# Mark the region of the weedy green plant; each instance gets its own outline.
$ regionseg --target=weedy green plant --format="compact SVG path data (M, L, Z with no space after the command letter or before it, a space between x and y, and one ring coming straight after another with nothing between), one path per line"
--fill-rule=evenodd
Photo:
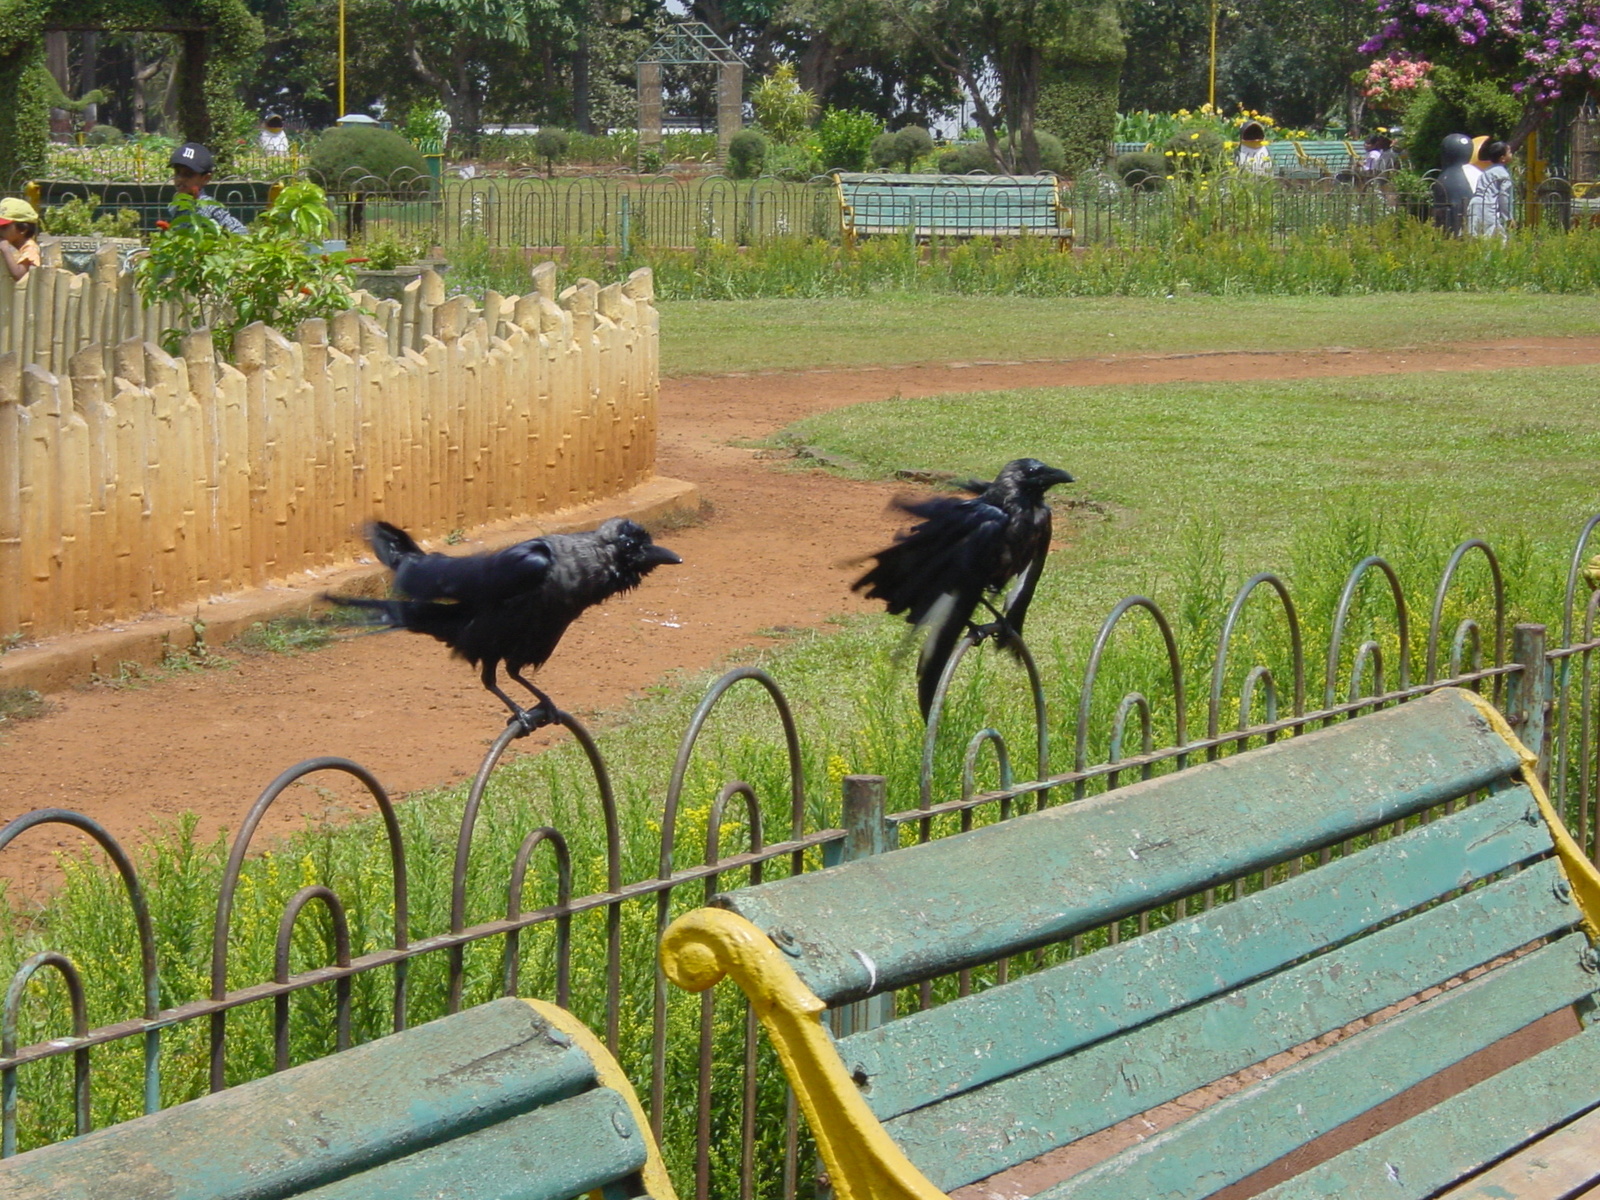
M290 616L253 624L246 630L228 643L229 648L248 654L280 654L289 655L321 649L338 639L337 627L341 622L333 616L323 617Z
M0 724L8 723L18 723L39 718L50 711L50 703L37 691L30 688L0 688Z
M373 270L392 270L401 266L422 261L428 257L431 247L426 235L408 238L386 228L360 243L351 253L349 261L360 261L365 268Z
M96 215L104 202L100 193L68 198L59 205L45 208L41 215L41 222L45 231L58 236L98 236L128 238L139 236L140 216L136 210L128 208Z
M169 229L151 239L150 253L134 267L139 288L146 305L176 304L183 324L161 331L162 346L175 354L185 333L209 327L219 355L229 354L236 331L258 321L281 330L292 330L301 321L316 317L329 318L353 306L344 253L325 254L312 251L332 227L333 217L321 188L306 180L287 185L245 235L231 235L194 208L193 198L181 193L176 199L177 211Z

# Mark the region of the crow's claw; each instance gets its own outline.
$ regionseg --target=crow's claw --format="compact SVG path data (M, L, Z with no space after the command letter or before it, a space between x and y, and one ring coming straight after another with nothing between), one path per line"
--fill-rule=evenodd
M507 724L521 727L518 737L525 736L543 727L557 722L553 707L542 703L531 708L520 709L508 719Z

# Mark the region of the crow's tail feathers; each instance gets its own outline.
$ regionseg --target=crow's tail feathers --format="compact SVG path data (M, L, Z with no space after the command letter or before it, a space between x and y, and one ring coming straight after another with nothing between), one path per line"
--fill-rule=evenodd
M416 542L403 529L384 521L372 521L367 528L368 539L382 564L392 570L409 556L421 556L423 552Z
M392 628L401 628L405 627L403 601L341 596L324 592L320 598L329 603L343 608L361 610L361 616L355 623Z

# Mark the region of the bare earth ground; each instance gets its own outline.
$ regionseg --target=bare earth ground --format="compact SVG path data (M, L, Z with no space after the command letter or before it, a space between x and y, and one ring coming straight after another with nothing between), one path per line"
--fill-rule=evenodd
M1453 370L1488 361L1498 367L1600 363L1600 338L1531 340L1455 350L1193 355L1018 363L991 362L666 380L662 388L659 471L698 484L711 509L704 523L661 536L686 562L659 571L637 591L588 616L572 630L539 681L564 707L585 716L617 708L632 694L673 673L711 666L775 627L809 627L864 605L848 591L851 571L836 564L882 543L894 524L884 509L894 485L851 482L817 471L774 470L760 452L729 443L760 438L809 413L882 398L1022 387L1294 378ZM316 755L347 756L370 767L393 795L457 781L470 774L502 724L501 709L477 684L473 672L430 639L397 634L354 638L313 654L237 656L234 668L183 674L138 688L95 687L53 696L53 711L39 720L10 725L0 741L0 820L37 807L58 806L87 812L128 845L187 811L198 813L202 834L235 828L253 799L283 768ZM24 895L49 882L51 854L74 835L44 832L12 846L0 871ZM280 827L357 811L369 804L354 791L303 785L276 807Z

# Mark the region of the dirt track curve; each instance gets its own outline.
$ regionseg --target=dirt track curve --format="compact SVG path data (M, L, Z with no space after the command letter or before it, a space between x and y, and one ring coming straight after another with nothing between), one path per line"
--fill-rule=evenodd
M706 668L775 627L808 627L863 605L849 590L850 571L833 565L882 541L893 525L884 508L894 486L852 482L822 473L774 469L759 452L729 444L762 437L809 413L883 398L1018 387L1301 378L1453 370L1491 360L1496 367L1600 363L1600 338L1535 340L1434 351L1182 355L1019 363L992 362L667 380L662 387L658 471L697 483L711 509L702 524L662 535L685 565L661 569L636 592L590 614L574 627L539 680L564 706L583 716L616 708L635 692L675 671ZM354 638L312 654L239 656L233 668L180 675L137 689L96 687L55 696L50 714L0 732L0 819L37 807L60 806L90 813L127 844L189 809L199 814L202 833L234 827L256 794L284 768L312 755L339 755L364 763L395 794L452 782L469 774L503 723L497 703L432 639L396 636ZM306 787L277 806L279 827L345 814L363 807L357 794ZM3 872L24 895L48 881L52 838L34 835L7 852Z

